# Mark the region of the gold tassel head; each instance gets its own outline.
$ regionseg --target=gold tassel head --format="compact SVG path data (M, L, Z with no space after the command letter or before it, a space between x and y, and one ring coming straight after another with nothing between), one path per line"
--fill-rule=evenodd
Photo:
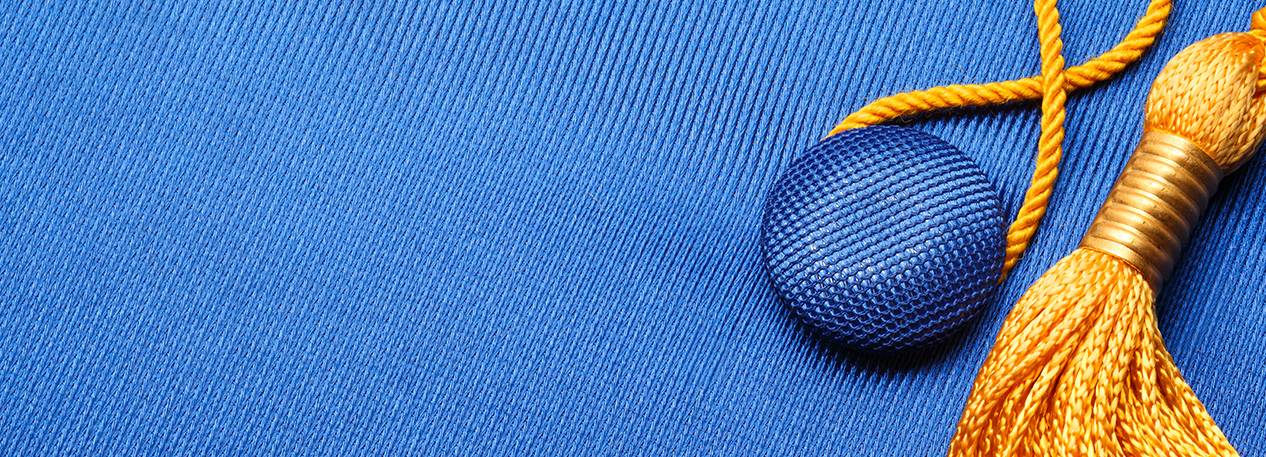
M1173 58L1156 79L1148 98L1145 111L1145 131L1167 133L1190 140L1222 167L1224 174L1237 169L1257 151L1266 135L1266 80L1261 77L1266 74L1266 29L1255 29L1259 25L1266 27L1266 8L1254 14L1254 32L1221 34L1193 44Z
M1184 244L1223 176L1239 167L1259 149L1266 134L1266 90L1262 90L1266 63L1266 29L1247 33L1231 33L1215 36L1192 45L1173 58L1159 75L1148 98L1145 115L1145 131L1138 147L1080 245L1112 255L1139 270L1156 291L1171 271ZM1254 15L1254 24L1266 24L1266 9Z

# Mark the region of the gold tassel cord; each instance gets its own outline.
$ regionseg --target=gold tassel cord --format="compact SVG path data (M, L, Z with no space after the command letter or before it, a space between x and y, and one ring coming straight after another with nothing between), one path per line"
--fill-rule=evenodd
M1018 101L1035 100L1042 97L1044 78L1040 75L1017 80L978 84L967 84L940 86L922 90L892 95L874 101L848 116L830 131L828 136L847 130L881 124L898 118L941 109L994 105ZM1084 64L1066 69L1064 88L1069 91L1086 88L1108 79L1138 59L1154 42L1165 26L1172 9L1172 0L1152 0L1134 28L1113 48ZM1039 40L1045 44L1059 38L1049 33L1058 29L1039 29ZM1053 12L1054 2L1048 2L1052 8L1037 7L1038 14Z
M978 376L949 450L950 457L985 456L1238 456L1183 378L1163 344L1154 309L1155 294L1219 178L1241 166L1261 145L1266 127L1266 9L1254 13L1253 32L1218 35L1193 45L1173 58L1157 79L1147 100L1143 140L1079 248L1057 263L1024 294L1006 320Z
M1018 80L966 85L950 85L888 96L874 101L848 116L831 131L828 136L847 130L881 124L902 117L941 109L993 105L1026 100L1042 99L1041 132L1033 175L1022 205L1007 233L1006 252L1001 275L1003 280L1017 263L1029 244L1045 214L1057 178L1064 134L1065 106L1068 91L1085 88L1109 78L1139 58L1163 30L1172 9L1172 0L1151 0L1144 14L1124 39L1110 50L1082 65L1065 69L1060 22L1055 0L1036 0L1034 4L1038 22L1038 36L1041 47L1042 75Z

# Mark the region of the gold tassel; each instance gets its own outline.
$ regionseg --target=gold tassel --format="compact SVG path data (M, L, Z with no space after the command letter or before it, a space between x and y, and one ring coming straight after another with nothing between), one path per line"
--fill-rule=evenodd
M1022 297L1012 310L979 374L950 447L949 456L1238 456L1178 371L1160 336L1154 309L1155 295L1221 176L1238 168L1260 147L1266 127L1266 11L1254 13L1253 32L1218 35L1195 44L1178 54L1161 73L1148 96L1143 139L1078 249L1052 267Z

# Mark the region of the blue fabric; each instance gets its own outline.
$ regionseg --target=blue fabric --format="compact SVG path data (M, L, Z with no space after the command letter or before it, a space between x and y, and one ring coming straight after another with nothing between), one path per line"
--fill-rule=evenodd
M905 127L884 125L846 131L816 143L790 165L773 186L764 209L760 244L774 288L792 312L825 337L849 349L872 353L892 353L926 347L943 340L974 318L998 287L1005 255L1005 225L997 192L975 162L953 146L928 133Z
M943 455L975 374L1008 307L1041 272L1074 247L1138 137L1146 89L1167 58L1203 36L1245 28L1256 1L1176 1L1173 24L1153 52L1119 79L1072 97L1064 174L1035 246L975 323L936 350L899 357L862 356L821 343L790 318L764 274L757 241L763 200L780 171L848 112L881 95L935 84L1016 78L1037 72L1035 25L1027 1L657 1L76 2L16 0L0 7L0 455ZM1162 328L1178 365L1235 446L1248 456L1266 454L1266 284L1266 166L1258 159L1224 182L1158 303ZM1035 104L934 116L916 126L949 141L979 162L1013 215L1030 172L1037 131ZM1069 61L1082 62L1122 37L1146 1L1063 0Z

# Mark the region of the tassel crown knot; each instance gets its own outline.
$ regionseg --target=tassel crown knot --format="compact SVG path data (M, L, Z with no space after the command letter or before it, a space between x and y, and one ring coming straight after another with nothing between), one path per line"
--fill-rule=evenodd
M1218 163L1226 174L1236 170L1256 152L1266 135L1266 58L1266 9L1253 15L1254 32L1221 34L1196 43L1175 56L1156 79L1148 98L1145 110L1145 131L1169 133L1190 140Z

